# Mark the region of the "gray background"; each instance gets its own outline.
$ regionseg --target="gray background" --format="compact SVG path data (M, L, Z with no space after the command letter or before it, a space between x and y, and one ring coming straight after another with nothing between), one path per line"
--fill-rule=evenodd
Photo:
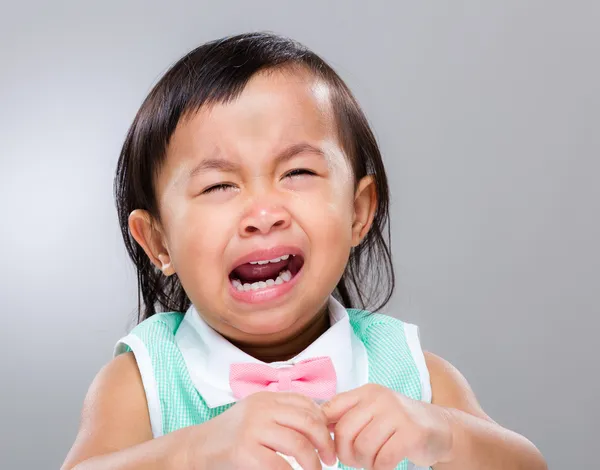
M58 468L74 439L84 393L98 369L110 358L113 344L130 327L136 299L134 272L122 246L112 196L112 180L120 145L137 108L153 84L171 63L198 44L230 33L266 29L295 37L329 60L355 92L372 123L381 144L393 188L393 249L399 282L389 312L420 326L424 346L451 361L466 375L487 412L501 424L524 434L540 447L553 469L596 467L599 410L597 344L600 280L600 131L600 1L397 2L303 1L169 2L42 2L2 2L0 17L0 221L2 326L0 330L0 467L26 469Z

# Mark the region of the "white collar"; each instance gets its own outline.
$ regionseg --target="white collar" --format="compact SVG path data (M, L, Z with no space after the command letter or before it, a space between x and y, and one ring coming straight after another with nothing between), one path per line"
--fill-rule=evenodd
M186 313L175 336L176 342L182 354L192 381L194 385L208 406L212 408L236 402L229 384L229 367L231 363L246 362L262 363L235 346L214 330L205 322L192 304ZM269 364L275 367L318 356L329 356L335 368L337 377L337 394L367 383L368 369L365 346L355 335L350 325L348 315L344 307L334 298L330 297L328 306L330 315L331 327L303 351L289 361Z

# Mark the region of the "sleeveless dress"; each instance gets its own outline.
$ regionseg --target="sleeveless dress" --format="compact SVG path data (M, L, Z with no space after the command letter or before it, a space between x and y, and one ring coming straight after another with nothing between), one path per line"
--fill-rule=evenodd
M242 352L209 327L192 305L187 312L172 312L156 314L139 324L115 345L114 356L129 351L134 353L146 395L153 434L155 438L184 427L202 424L230 408L236 402L223 374L228 374L229 363L233 358L237 362L261 362ZM416 400L431 402L431 390L428 373L420 343L417 326L387 316L354 309L346 309L334 298L330 296L329 305L332 327L305 351L318 355L328 355L332 358L338 377L338 393L370 383L377 383ZM400 470L427 470L404 459L396 468ZM338 462L334 468L351 469ZM300 355L288 362L302 359Z

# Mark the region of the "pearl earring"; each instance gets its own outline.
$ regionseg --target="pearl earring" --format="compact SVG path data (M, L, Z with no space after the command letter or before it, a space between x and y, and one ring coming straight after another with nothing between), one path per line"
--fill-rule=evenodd
M162 263L161 270L164 272L170 268L171 266L171 262L165 263L165 261L163 259L164 256L166 259L166 255L162 254L160 254L157 256L161 263Z

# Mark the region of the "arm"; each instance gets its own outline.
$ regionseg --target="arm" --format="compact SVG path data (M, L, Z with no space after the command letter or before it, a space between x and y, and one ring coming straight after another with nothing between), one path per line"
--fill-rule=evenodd
M291 467L276 452L295 457L304 469L322 469L318 456L329 462L335 461L334 446L321 408L310 398L295 393L265 392L256 393L240 401L235 406L207 422L177 430L164 436L153 439L144 390L135 359L131 352L118 357L102 369L92 384L85 400L80 428L77 438L63 465L62 470L143 470L236 468L285 470Z
M452 430L452 448L449 462L434 465L434 470L479 470L483 468L491 470L547 470L547 464L538 449L526 438L495 423L481 408L472 390L464 376L447 361L429 352L425 352L425 360L429 370L432 389L432 404L445 407Z
M63 465L61 470L101 470L105 469L118 470L182 468L180 463L182 443L187 436L185 428L154 440L152 435L145 394L135 359L132 353L126 353L114 359L100 371L90 387L84 403L79 431L75 441Z

